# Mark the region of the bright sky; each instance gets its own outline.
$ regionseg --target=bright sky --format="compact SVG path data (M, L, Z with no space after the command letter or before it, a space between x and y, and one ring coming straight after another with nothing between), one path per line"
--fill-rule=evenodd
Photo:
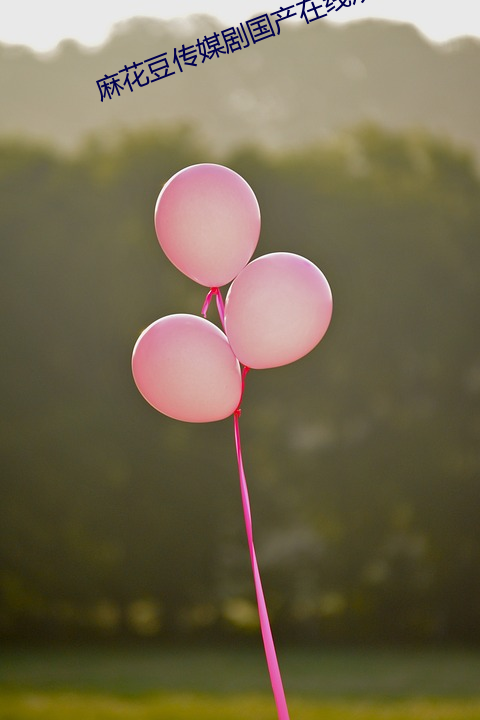
M65 0L5 0L0 3L0 41L12 44L25 44L39 51L52 50L63 38L74 38L85 45L94 46L102 43L108 35L113 24L134 16L144 16L165 19L188 16L194 14L208 14L218 17L225 27L235 25L249 18L255 13L273 12L282 6L282 0L242 0L238 2L231 0L80 0L73 2ZM457 0L450 2L439 0L363 0L356 0L356 6L332 13L334 22L346 22L350 20L375 17L413 23L430 39L441 42L465 35L473 35L480 39L480 0ZM294 4L296 0L283 1L283 7ZM325 0L314 0L317 5Z

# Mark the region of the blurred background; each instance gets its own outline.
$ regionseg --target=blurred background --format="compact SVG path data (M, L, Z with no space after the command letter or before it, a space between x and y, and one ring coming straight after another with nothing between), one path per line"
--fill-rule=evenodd
M181 17L122 18L101 45L87 46L88 38L37 40L11 34L0 43L1 404L0 409L0 637L4 641L229 641L258 636L257 614L241 509L231 421L199 426L179 423L157 414L139 395L129 372L132 347L141 329L172 311L199 313L206 293L171 266L157 244L152 211L162 184L179 169L196 162L220 162L239 172L256 192L263 218L257 255L282 250L303 254L322 268L334 292L334 318L326 337L315 351L291 367L249 373L241 428L259 562L275 637L302 645L396 643L459 645L480 643L480 337L479 333L480 135L480 40L476 37L427 38L426 26L388 20L369 1L338 13L342 22L284 21L280 35L145 87L102 101L96 81L129 65L246 21L253 12L274 12L275 4L237 8L230 15L194 14L190 3ZM424 1L425 18L452 30L463 15ZM32 10L26 25L55 28L55 12L36 18ZM87 3L83 19L97 32L95 10Z

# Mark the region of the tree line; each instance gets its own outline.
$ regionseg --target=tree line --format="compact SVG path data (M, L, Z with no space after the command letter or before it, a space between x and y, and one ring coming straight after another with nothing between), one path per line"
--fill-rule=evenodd
M243 405L242 435L258 556L275 635L298 640L361 641L404 640L454 642L480 642L480 512L480 346L478 328L479 287L480 181L470 154L445 140L417 132L395 133L364 124L325 144L274 154L252 146L213 159L239 172L255 190L263 216L257 255L284 250L310 257L328 277L334 296L334 316L328 333L315 351L294 365L249 373ZM140 331L156 318L175 312L200 313L206 290L181 275L163 256L153 230L153 207L161 187L172 174L191 163L212 161L212 155L187 127L126 134L112 143L93 138L73 156L17 140L0 142L1 327L1 413L0 634L6 638L61 637L220 637L257 632L254 594L241 511L231 422L189 426L161 416L145 403L134 386L130 370L131 349Z

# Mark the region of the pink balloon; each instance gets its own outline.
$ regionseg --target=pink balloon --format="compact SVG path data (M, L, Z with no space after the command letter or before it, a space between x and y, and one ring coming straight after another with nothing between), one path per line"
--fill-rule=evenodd
M135 382L141 394L155 409L172 418L188 422L210 422L224 419L233 413L240 402L242 387L240 366L232 351L225 335L217 326L205 319L190 314L177 314L164 317L153 323L142 332L135 345L132 358L132 369Z
M262 256L247 265L233 282L227 295L225 306L225 332L236 356L246 367L259 369L276 367L293 362L310 352L323 337L330 323L332 312L332 294L325 276L312 262L296 254L281 252Z
M172 263L186 275L200 284L209 287L220 287L231 281L249 261L257 245L260 231L260 212L257 200L250 186L240 175L228 168L217 164L199 164L185 168L173 176L162 189L157 200L154 217L157 237L162 248Z

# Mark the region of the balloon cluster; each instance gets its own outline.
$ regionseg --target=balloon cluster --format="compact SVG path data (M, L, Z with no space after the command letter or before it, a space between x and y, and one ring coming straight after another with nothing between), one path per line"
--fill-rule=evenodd
M233 414L240 404L243 386L241 364L246 370L271 368L291 363L310 352L324 336L332 316L332 296L326 277L312 262L296 254L285 252L267 254L249 262L257 246L260 233L260 209L254 193L246 181L232 169L216 164L199 164L185 168L173 176L161 190L155 208L155 228L160 245L171 262L188 277L210 289L204 308L205 312L211 298L216 295L224 332L205 318L189 314L174 314L159 319L144 330L135 344L132 360L133 375L140 393L157 410L172 418L189 422L207 422L221 420ZM224 305L219 288L231 282Z
M267 254L249 262L256 248L260 233L260 211L256 197L247 182L232 170L218 164L199 164L182 169L167 182L160 193L155 208L155 228L160 245L173 264L194 281L209 288L202 310L203 317L189 314L174 314L159 319L144 330L135 344L132 360L133 375L139 391L151 405L167 416L187 422L207 422L221 420L233 414L236 446L242 501L264 647L279 719L290 720L272 635L254 546L250 505L242 457L239 423L240 406L245 376L249 369L272 368L290 363L309 353L326 333L332 314L332 297L329 285L321 271L310 261L296 254L285 252ZM205 318L209 303L215 295L224 332ZM224 305L219 287L231 282Z

